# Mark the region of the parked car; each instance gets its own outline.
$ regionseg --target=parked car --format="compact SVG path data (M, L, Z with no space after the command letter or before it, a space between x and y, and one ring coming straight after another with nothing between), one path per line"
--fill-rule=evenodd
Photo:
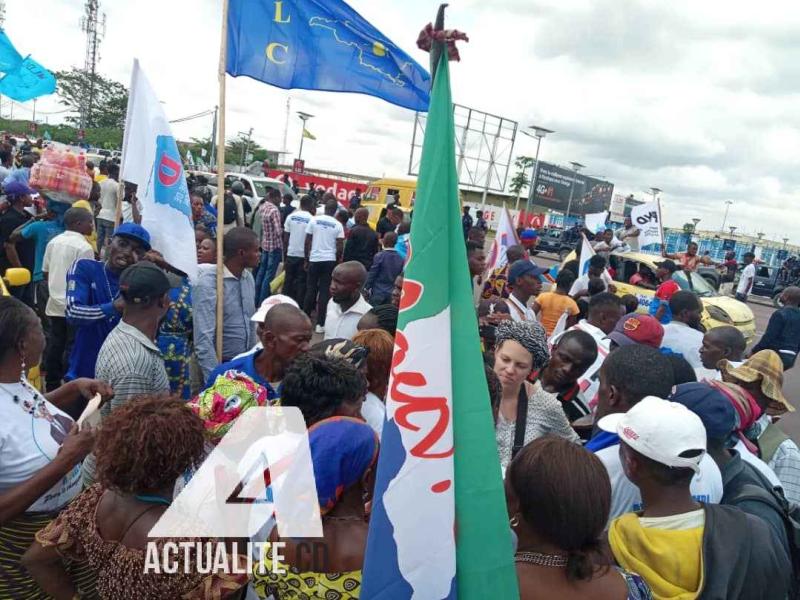
M785 280L781 278L781 267L772 267L764 265L758 265L756 268L756 274L751 293L753 295L771 298L773 303L777 308L781 307L780 298L784 290L791 285L797 285L797 280Z
M299 204L297 197L293 190L282 181L264 177L250 175L246 173L225 173L225 185L227 189L234 181L241 181L244 187L244 196L246 196L251 207L255 208L266 195L268 190L271 188L277 189L283 195L289 193L294 199L293 204L296 208ZM193 173L206 176L208 179L208 184L216 194L217 178L216 174L199 171L192 171Z
M575 246L567 242L564 237L564 231L560 229L551 228L547 228L539 231L538 241L535 249L532 254L537 254L541 251L558 255L560 261L562 261L574 250Z
M693 271L688 279L684 271L678 271L672 275L681 289L694 291L699 296L703 306L702 323L706 330L721 326L732 325L741 331L748 343L755 337L756 329L755 318L751 310L746 304L727 296L722 296L699 274ZM613 252L611 256L611 264L615 271L614 283L618 297L628 294L636 296L639 301L638 312L646 314L655 295L655 289L650 289L628 283L630 279L644 265L654 275L657 269L656 262L663 260L660 256L641 253L632 253ZM575 260L575 254L570 254L566 260Z

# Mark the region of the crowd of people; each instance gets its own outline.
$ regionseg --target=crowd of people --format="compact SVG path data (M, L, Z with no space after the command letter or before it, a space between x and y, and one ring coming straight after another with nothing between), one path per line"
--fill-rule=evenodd
M343 208L332 195L309 193L296 206L274 189L253 208L236 188L224 191L222 217L207 181L189 181L200 275L191 283L166 263L141 222L134 189L119 180L115 164L91 165L96 191L84 204L63 207L35 195L25 179L26 154L3 182L7 201L0 221L5 267L26 265L34 275L32 287L0 299L0 395L5 406L0 427L0 597L19 598L246 598L358 598L396 332L410 228L409 214L390 204L373 229L367 208ZM640 314L636 298L618 298L601 248L582 275L568 262L551 282L549 269L535 265L523 244L506 248L507 264L486 274L486 221L464 213L462 223L500 466L504 481L521 598L785 598L797 591L797 533L792 515L800 500L800 449L775 423L793 408L782 391L784 371L794 365L793 357L780 351L798 335L800 288L789 288L764 337L748 352L743 334L733 326L703 330L700 298L671 284L680 256L659 262L654 314ZM285 543L279 561L283 572L235 569L243 557L232 552L231 563L208 570L188 558L179 573L150 573L144 569L149 531L240 415L255 406L297 406L307 426L322 524L323 564L298 550L308 540L280 537L277 530L259 532L268 558L278 559L275 543ZM92 426L77 421L97 394L103 399ZM217 298L216 244L223 244L223 298ZM221 357L217 353L216 306L222 302ZM32 368L39 365L44 382L32 381ZM130 217L116 204L120 190Z

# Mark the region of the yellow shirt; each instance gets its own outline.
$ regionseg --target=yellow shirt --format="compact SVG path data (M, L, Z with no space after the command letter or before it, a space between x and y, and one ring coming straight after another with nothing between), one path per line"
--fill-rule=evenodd
M97 253L97 233L94 229L90 234L84 236L89 244L91 245L96 255ZM75 202L71 205L75 208L82 208L89 211L91 214L92 210L90 203L86 200L79 200Z
M628 513L614 520L609 528L609 542L616 561L624 569L638 574L649 584L655 600L695 600L703 587L703 569L702 540L704 528L704 510L700 509L688 513L658 518L641 518L635 513Z
M572 316L578 315L580 311L578 305L570 296L558 294L554 292L543 292L536 298L536 302L540 307L540 320L545 329L548 336L551 335L558 321L566 310Z

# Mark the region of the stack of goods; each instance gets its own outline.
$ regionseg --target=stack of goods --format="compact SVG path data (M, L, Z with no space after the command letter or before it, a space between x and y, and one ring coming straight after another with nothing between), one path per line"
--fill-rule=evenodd
M54 200L71 204L80 199L88 199L92 186L92 179L87 172L85 154L76 154L66 147L55 148L51 145L45 149L39 161L32 167L30 177L30 185L40 190L48 197Z

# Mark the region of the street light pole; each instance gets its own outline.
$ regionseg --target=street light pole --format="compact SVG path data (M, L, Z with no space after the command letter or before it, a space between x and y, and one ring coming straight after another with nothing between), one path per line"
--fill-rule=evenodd
M580 169L585 168L585 165L578 162L571 162L573 169L573 176L570 188L570 193L567 210L565 215L564 222L564 226L566 229L567 220L570 215L571 207L574 191L575 180Z
M722 224L720 231L724 232L725 227L728 215L728 213L730 206L734 203L730 200L726 200L725 202L726 206L725 212Z
M539 153L542 139L549 133L553 133L555 131L534 125L529 127L534 130L533 136L537 138L537 148L535 160L533 167L532 179L530 184L525 213L527 219L530 213L532 203L535 197L536 187L538 181L539 161ZM523 131L526 135L531 136L530 133Z
M301 111L298 111L297 113L303 124L302 126L301 137L299 152L298 156L298 160L302 159L302 154L304 139L305 138L306 124L307 120L315 116Z

